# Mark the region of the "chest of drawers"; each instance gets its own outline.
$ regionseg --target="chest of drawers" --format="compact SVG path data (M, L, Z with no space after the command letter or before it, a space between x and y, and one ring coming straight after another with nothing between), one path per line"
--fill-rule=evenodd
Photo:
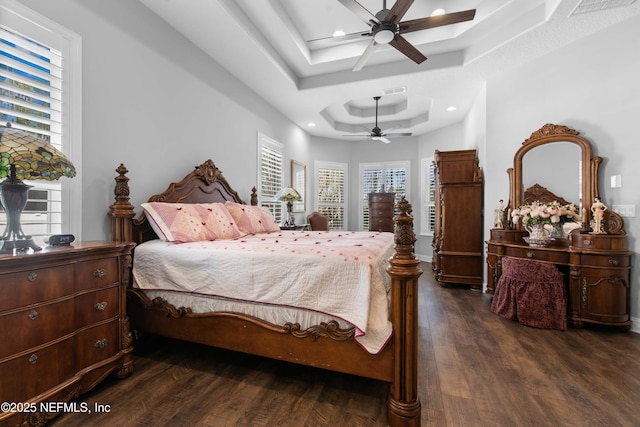
M393 232L394 228L393 215L394 217L395 193L368 193L369 207L369 231Z
M92 242L75 244L68 247L47 248L40 252L0 257L0 351L0 402L34 403L27 412L0 412L0 425L40 425L58 414L41 411L40 402L67 402L92 388L112 372L120 378L129 375L133 368L131 338L126 311L126 292L133 244Z

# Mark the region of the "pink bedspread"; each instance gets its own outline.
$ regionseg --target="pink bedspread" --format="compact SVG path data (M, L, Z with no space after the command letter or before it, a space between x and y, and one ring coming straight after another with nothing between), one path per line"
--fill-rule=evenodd
M220 240L177 244L155 240L136 246L133 268L134 284L143 290L162 290L214 296L286 307L295 307L323 313L345 320L356 327L356 340L369 352L378 353L390 338L392 329L388 316L388 294L391 280L385 270L393 250L393 234L373 232L334 232L283 231L275 233L247 236L233 240Z

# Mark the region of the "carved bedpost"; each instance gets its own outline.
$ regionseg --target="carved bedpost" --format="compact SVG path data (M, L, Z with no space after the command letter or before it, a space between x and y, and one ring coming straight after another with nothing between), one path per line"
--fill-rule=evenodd
M414 252L415 234L413 230L413 219L411 215L412 207L403 197L396 207L399 213L394 219L395 223L395 252L389 262L387 272L392 280L391 288L392 296L391 317L394 327L394 380L391 386L388 405L390 427L406 426L419 427L420 423L421 404L419 400L417 387L418 339L418 280L423 271L419 267L419 260L415 258Z
M134 207L130 202L129 196L130 192L128 183L129 179L126 175L128 171L125 165L121 164L116 170L119 175L115 178L116 184L114 192L115 198L115 202L109 206L109 215L111 218L112 230L111 232L113 241L125 241L129 242L133 240L132 229L132 220L135 215Z

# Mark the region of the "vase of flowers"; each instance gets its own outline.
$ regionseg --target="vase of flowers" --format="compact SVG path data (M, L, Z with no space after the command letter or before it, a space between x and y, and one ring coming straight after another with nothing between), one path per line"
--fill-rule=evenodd
M520 223L529 233L528 243L533 246L544 246L548 245L551 238L564 238L563 224L570 222L574 222L579 218L577 207L573 204L561 205L558 201L544 203L537 201L519 207L512 212L512 220L514 224ZM548 233L544 227L549 224L552 228L552 234ZM553 232L553 228L557 225L560 227Z

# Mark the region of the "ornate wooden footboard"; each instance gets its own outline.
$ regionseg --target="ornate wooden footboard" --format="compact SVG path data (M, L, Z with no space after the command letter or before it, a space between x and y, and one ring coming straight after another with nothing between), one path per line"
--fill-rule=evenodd
M388 401L388 421L391 426L419 426L421 407L417 391L418 279L422 273L414 253L415 237L410 203L403 199L396 207L399 213L395 218L395 254L390 258L387 272L392 280L390 317L393 327L392 339L379 354L370 354L354 341L354 329L340 329L335 322L324 323L302 330L297 324L275 325L250 316L234 313L194 313L188 308L177 308L160 299L150 300L143 292L130 286L128 290L128 315L133 329L184 340L370 378L389 382L391 386ZM196 203L233 201L244 204L211 160L207 160L179 182L170 184L165 192L151 197L149 201ZM115 201L109 208L113 240L141 243L156 237L143 212L136 219L135 208L130 204L127 170L123 164L116 169ZM251 204L258 204L254 189L252 193Z

